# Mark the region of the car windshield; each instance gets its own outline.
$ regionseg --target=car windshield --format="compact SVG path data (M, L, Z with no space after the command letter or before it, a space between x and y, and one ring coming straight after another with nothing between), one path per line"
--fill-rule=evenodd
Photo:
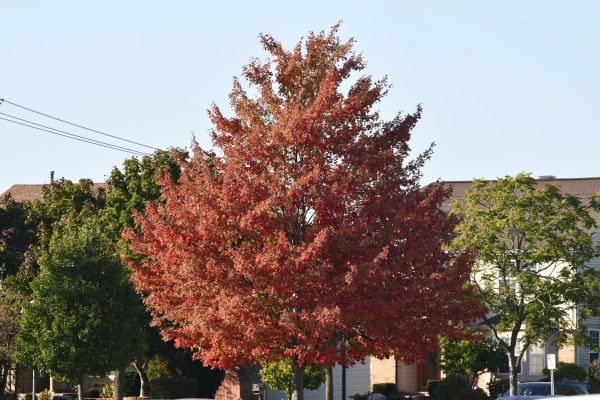
M550 392L550 386L548 385L519 385L518 390L518 395L524 396L543 395L548 395Z

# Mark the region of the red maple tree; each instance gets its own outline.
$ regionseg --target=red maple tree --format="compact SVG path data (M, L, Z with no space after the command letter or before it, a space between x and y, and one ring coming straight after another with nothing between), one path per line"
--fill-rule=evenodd
M215 104L209 113L215 127L211 137L219 155L208 156L195 143L193 158L181 162L182 175L176 183L167 176L162 181L162 202L149 204L144 214L137 217L141 232L126 232L133 251L143 256L139 262L131 261L132 279L166 339L174 339L177 346L190 348L207 364L220 368L285 359L292 361L297 399L302 397L302 366L308 363L349 365L370 355L381 357L392 355L412 362L434 347L438 335L454 335L456 326L470 319L477 311L467 284L469 268L467 257L452 257L445 251L455 222L438 211L448 192L438 183L419 188L420 169L431 154L431 148L409 161L409 138L422 110L384 122L373 108L389 89L385 79L377 81L363 75L345 83L365 66L362 56L353 51L353 40L341 42L335 25L329 33L311 34L289 51L267 34L259 37L271 58L265 61L254 59L243 70L248 90L236 78L229 98L235 116L226 118Z

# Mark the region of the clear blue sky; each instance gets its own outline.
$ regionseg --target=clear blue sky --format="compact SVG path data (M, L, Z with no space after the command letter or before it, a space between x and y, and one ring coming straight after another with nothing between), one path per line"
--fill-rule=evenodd
M290 46L309 31L324 30L342 18L341 36L355 38L368 63L367 72L377 77L387 74L394 87L381 105L382 114L389 119L399 110L412 111L419 102L424 108L424 117L413 135L413 149L420 151L434 140L438 147L424 171L423 184L436 179L461 180L477 177L492 178L522 171L562 177L600 176L600 1L513 1L493 2L471 1L220 1L3 1L0 5L0 98L155 147L188 146L193 132L203 147L210 147L206 110L213 101L226 108L232 78L252 56L264 56L257 39L258 32L268 32ZM119 165L128 155L17 126L0 120L0 193L15 183L47 183L50 169L71 180L86 177L102 182L112 166ZM44 123L39 119L3 104L0 111Z

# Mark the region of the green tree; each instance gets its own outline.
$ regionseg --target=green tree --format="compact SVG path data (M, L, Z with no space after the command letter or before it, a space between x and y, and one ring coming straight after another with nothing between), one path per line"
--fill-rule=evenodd
M14 342L19 328L18 321L19 313L30 291L29 282L37 271L33 250L37 242L36 231L36 223L30 216L31 207L29 203L15 201L9 196L4 196L0 201L0 399L4 398L7 379L14 361Z
M151 157L147 156L140 159L133 157L124 161L122 168L114 167L107 181L105 204L100 213L102 222L106 233L116 245L115 252L119 257L129 255L127 243L121 236L121 231L126 228L135 228L133 217L135 212L143 212L147 202L159 200L160 196L160 191L158 183L161 174L168 174L171 179L177 180L180 172L177 159L187 157L187 153L181 149L174 149L170 151L157 151ZM132 363L140 378L140 388L139 397L146 397L150 391L149 380L146 371L150 359L170 345L164 346L156 328L150 327L150 317L143 305L140 298L136 295L126 306L137 321L139 327L138 334L129 338L133 340L132 347L137 345L137 349L131 359ZM124 365L118 373L118 379L125 374ZM122 397L120 391L115 391L116 397ZM122 268L129 274L129 270L123 264Z
M468 192L464 203L456 203L453 214L461 220L455 231L454 250L472 252L475 258L471 276L483 303L489 312L481 317L508 358L511 394L515 395L517 383L517 367L530 345L543 343L549 339L558 347L572 341L580 343L588 340L585 320L599 310L600 290L600 277L598 272L587 266L588 261L599 253L599 249L590 236L597 224L589 213L588 206L575 196L562 193L556 185L538 185L535 179L523 173L514 177L505 177L492 182L476 180ZM576 318L571 317L576 306Z
M127 363L131 356L130 350L124 347L122 337L135 328L128 308L123 306L129 303L132 296L136 296L127 282L120 260L115 257L114 247L103 232L102 227L93 211L84 208L80 214L68 214L59 221L54 223L47 247L41 248L38 255L40 274L32 281L33 299L25 305L16 347L17 361L33 367L42 372L73 383L80 383L85 375L104 373ZM80 384L79 399L83 396Z
M292 367L289 360L281 360L276 362L266 364L261 366L260 373L261 378L267 385L273 389L281 391L286 394L288 399L292 399L293 387L293 380ZM311 390L318 389L325 380L326 371L322 367L312 364L304 366L304 388Z
M477 336L470 340L456 340L445 338L440 338L440 349L441 356L438 361L440 368L448 375L457 375L463 377L470 387L475 387L479 376L485 372L496 371L501 365L506 356L495 341L487 340Z

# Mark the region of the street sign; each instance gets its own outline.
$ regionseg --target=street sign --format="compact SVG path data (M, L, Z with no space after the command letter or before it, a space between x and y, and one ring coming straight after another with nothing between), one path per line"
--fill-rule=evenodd
M547 354L547 368L551 370L556 369L556 358L555 354Z

